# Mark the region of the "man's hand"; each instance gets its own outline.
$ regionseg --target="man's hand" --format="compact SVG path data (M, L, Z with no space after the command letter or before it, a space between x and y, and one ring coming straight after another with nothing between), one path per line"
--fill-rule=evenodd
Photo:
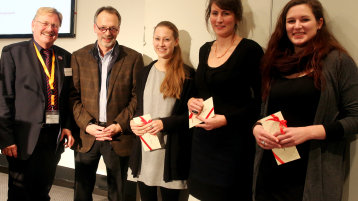
M95 140L103 141L108 140L112 140L111 135L103 131L105 128L106 127L99 126L95 124L91 124L86 127L86 132L91 135L95 137L97 139Z
M73 145L75 140L74 139L70 130L65 128L63 129L62 130L60 141L61 141L65 138L66 140L64 144L65 148L69 147L70 149Z
M107 133L112 137L122 131L122 130L121 126L117 123L116 124L112 124L107 127L103 129L103 132Z
M11 145L1 150L1 153L4 155L11 157L17 158L18 155L17 150L17 145L13 144L14 145Z

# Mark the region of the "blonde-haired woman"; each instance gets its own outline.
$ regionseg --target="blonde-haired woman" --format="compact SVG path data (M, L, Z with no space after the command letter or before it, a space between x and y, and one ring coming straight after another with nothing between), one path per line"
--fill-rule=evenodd
M153 43L154 49L158 56L158 60L154 61L139 72L137 79L137 108L135 116L140 116L144 114L151 114L153 121L147 124L137 124L132 120L130 123L132 131L138 136L130 160L130 169L133 174L128 176L137 180L142 201L157 201L157 187L160 187L161 195L163 201L174 201L179 199L179 195L181 191L187 188L186 181L188 176L190 159L190 145L191 139L189 135L188 122L188 111L186 103L193 94L193 82L194 70L183 63L179 41L179 33L177 27L172 23L168 21L162 21L154 28ZM139 137L147 132L158 136L165 144L163 149L155 150L146 152L142 149Z

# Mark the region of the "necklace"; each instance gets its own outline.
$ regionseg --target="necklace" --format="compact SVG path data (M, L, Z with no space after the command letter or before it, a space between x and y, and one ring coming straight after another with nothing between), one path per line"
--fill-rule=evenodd
M226 54L230 48L231 48L235 41L235 38L234 38L231 45L227 48L223 54L218 56L216 50L217 52L217 43L216 41L214 53L216 58L218 58L218 59L224 56L225 54L226 56Z

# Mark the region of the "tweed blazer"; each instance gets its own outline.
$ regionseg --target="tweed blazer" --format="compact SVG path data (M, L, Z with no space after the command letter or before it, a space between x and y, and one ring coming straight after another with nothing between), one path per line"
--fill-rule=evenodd
M135 77L138 71L144 66L141 54L131 49L117 43L114 48L113 53L113 57L108 70L109 75L108 79L107 100L107 125L115 123L119 123L123 132L113 137L111 144L117 155L124 156L129 156L134 137L134 135L128 133L128 123L135 111L137 101L135 92L136 84ZM97 43L86 46L73 53L72 57L71 66L73 69L73 88L70 96L73 107L74 118L80 130L78 135L74 134L76 141L75 149L80 152L88 152L91 148L96 138L84 131L89 123L99 121L99 101L100 81L99 58L98 54Z

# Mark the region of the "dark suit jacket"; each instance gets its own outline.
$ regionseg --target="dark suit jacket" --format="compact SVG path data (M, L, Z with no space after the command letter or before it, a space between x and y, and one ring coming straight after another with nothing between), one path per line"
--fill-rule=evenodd
M45 103L47 98L45 97L46 85L44 85L42 76L43 70L41 65L37 57L32 40L18 43L12 44L3 48L1 57L0 80L0 148L4 148L15 143L18 147L18 154L20 159L27 159L32 153L36 145L44 119L45 113ZM56 73L58 84L60 119L61 127L70 128L68 96L69 88L72 78L64 76L64 68L69 68L70 64L71 54L65 50L57 46L53 46L55 57Z
M136 85L135 76L138 70L144 66L141 54L127 47L116 44L113 53L113 58L109 67L109 72L107 98L107 125L115 123L119 123L124 133L116 136L115 136L111 142L112 147L117 154L121 156L128 156L130 152L134 136L129 134L128 129L128 122L133 116L136 105L136 100L135 89ZM71 65L73 69L73 80L74 86L71 92L71 101L73 105L74 118L80 129L80 133L79 138L75 136L77 143L76 147L77 151L85 153L90 150L95 140L95 137L85 132L87 125L91 122L99 122L99 104L100 76L98 62L99 57L98 55L97 44L91 44L73 53L72 58Z

